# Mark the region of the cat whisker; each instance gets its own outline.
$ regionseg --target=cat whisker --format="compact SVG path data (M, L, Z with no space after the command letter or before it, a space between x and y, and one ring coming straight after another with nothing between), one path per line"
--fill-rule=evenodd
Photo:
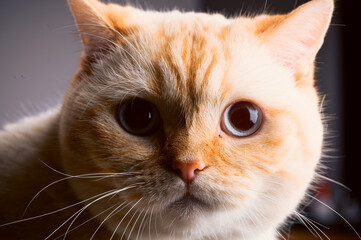
M155 214L154 216L154 229L156 234L155 235L157 240L159 238L158 235L157 218ZM154 208L154 205L153 206Z
M293 8L296 8L298 3L298 0L295 0Z
M310 218L305 216L299 212L298 213L302 215L306 218L311 222L315 224L328 230L330 229L330 228L314 220Z
M323 227L326 227L322 225L316 222L315 222L307 217L296 211L294 211L294 212L299 219L310 232L313 235L317 238L323 239L322 237L318 232L318 231L323 235L329 240L331 240L330 239L327 234L326 234L315 224L318 224Z
M120 239L124 239L122 238L125 237L125 235L129 226L131 223L137 212L136 210L135 210L131 218L129 219L127 224L124 230L123 229L123 233ZM128 235L128 239L127 237L128 240L131 234L131 231ZM140 202L143 198L143 197L139 200ZM134 228L135 224L135 222L133 225Z
M63 208L59 209L46 213L35 216L22 219L15 221L10 222L0 225L0 227L2 227L10 225L19 223L36 219L43 217L60 212L65 210L76 206L85 202L86 202L103 195L113 191L115 190L110 190L105 192L89 198L75 203Z
M120 211L122 210L130 204L131 203L122 202L124 203L119 204L113 211L109 213L106 217L99 225L92 235L90 239L91 240L95 237L96 234L104 223L109 219L115 215Z
M300 221L307 229L315 238L319 238L317 236L318 234L317 231L315 235L315 229L314 231L313 227L308 225L307 222L305 222L303 218L297 214L295 213L298 218Z
M113 232L113 233L110 238L110 240L112 240L121 224L128 215L133 209L143 198L143 197L139 199L126 213L120 221Z
M275 230L277 235L281 237L283 240L287 240L282 234L280 231L276 230Z
M160 220L163 222L163 211L158 211L158 215Z
M177 216L174 216L173 219L170 224L168 228L173 230L174 229L173 226L174 223L177 218Z
M89 206L98 201L102 199L102 198L98 199L97 199L90 203L86 205L82 208L79 210L64 222L65 223L69 220L73 218L73 219L70 223L63 237L63 240L65 240L72 227L74 223L78 218ZM62 225L64 224L60 225L60 228Z
M268 1L269 0L265 0L263 10L263 12L266 12Z
M113 208L117 205L119 204L117 203L106 209L94 216L80 224L74 227L67 232L69 233L75 230L84 225L92 220L96 218ZM64 237L65 233L56 238L54 240L60 239L60 238Z
M83 179L86 178L98 178L102 176L113 175L122 176L126 175L125 176L136 174L140 173L138 172L129 172L119 173L115 172L107 173L101 172L93 173L89 173L77 175L71 175L67 173L62 172L52 167L43 161L42 160L38 160L41 162L47 167L51 170L57 173L66 177L79 178Z
M26 213L33 202L40 194L48 188L54 185L63 181L68 180L74 178L86 179L88 178L93 179L91 178L96 178L96 180L102 180L106 178L113 177L123 176L125 175L130 176L128 175L136 174L137 172L117 173L92 173L76 175L71 175L61 172L60 171L53 168L44 162L40 160L43 164L53 171L62 175L66 176L65 178L59 179L47 185L37 192L27 205L23 213L21 218L24 218Z
M95 173L93 174L84 174L72 176L70 175L61 179L55 181L47 185L37 192L27 205L22 215L22 218L24 218L26 213L31 205L40 194L47 189L52 186L63 181L65 181L73 178L86 179L91 178L89 179L96 178L97 181L101 180L111 177L116 177L125 175L129 175L129 173L120 174L114 173L108 175L108 173ZM107 175L109 176L99 177L103 175Z
M306 192L305 195L306 195L311 198L313 199L330 210L333 212L343 220L353 231L357 236L360 240L361 238L361 236L359 234L349 221L338 212L331 207L326 204L320 200L315 197L311 195Z
M350 188L343 184L337 181L322 175L318 173L315 173L316 176L323 179L333 183L342 187L347 190L347 191L352 192L352 190Z
M324 114L324 110L325 108L324 104L325 104L326 95L325 93L322 97L322 98L319 105L319 110L321 114Z
M113 190L97 198L79 210L74 214L71 216L61 224L50 234L43 240L46 240L48 239L53 235L62 227L73 218L75 218L74 219L70 225L71 226L81 213L91 205L111 195L118 194L118 193L135 187L134 185L130 185L130 186L122 188L122 189ZM66 233L64 237L65 239L66 235Z
M152 237L151 230L151 225L152 217L154 210L154 206L153 204L151 211L148 224L148 232L150 240L151 240L151 235Z
M132 228L131 229L128 235L128 236L127 240L130 240L131 235L140 217L143 213L145 210L146 209L142 209L142 210L138 215L138 216L135 221Z
M109 219L118 213L126 207L130 205L130 203L124 204L127 202L124 202L121 204L116 208L109 214L107 216L100 224L93 234L90 240L92 240L95 235L104 223ZM112 198L116 195L114 195L110 198Z
M142 221L145 220L145 217L148 217L149 221L148 219L148 223L150 220L148 213L150 209L150 203L155 196L155 194L154 194L149 198L147 206L147 210L144 217ZM142 227L140 238L141 240L143 237L144 231L146 227L146 222L144 222L143 229ZM138 235L137 236L138 238Z
M101 181L105 179L110 178L122 176L130 176L133 174L126 174L122 175L116 174L109 174L109 175L101 177L97 177L97 179L92 180L95 181Z
M141 238L139 239L142 239L144 229L145 225L145 224L143 225L144 222L146 217L147 217L148 211L149 211L149 207L147 207L147 209L142 219L139 227L138 230L136 237L136 239L134 240L138 240L139 237ZM141 232L141 235L139 236L139 235Z

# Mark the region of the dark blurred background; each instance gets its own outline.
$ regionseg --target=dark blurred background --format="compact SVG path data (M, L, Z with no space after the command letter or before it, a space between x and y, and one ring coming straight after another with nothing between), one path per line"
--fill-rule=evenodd
M357 34L360 27L358 8L354 3L338 0L336 4L334 17L324 45L317 57L317 84L324 101L324 114L327 121L327 135L325 155L323 161L327 167L323 175L340 183L338 184L327 180L320 184L319 192L317 198L329 206L329 208L315 200L310 202L306 209L310 218L327 227L315 224L332 239L358 239L346 220L357 230L361 231L361 188L360 179L361 173L359 156L361 131L361 127L357 117L360 92L357 82L361 81L360 72L360 45ZM68 83L76 69L81 47L72 16L65 0L0 0L0 127L7 122L11 122L21 117L37 113L60 104ZM189 0L137 0L135 4L146 8L161 9L176 9L200 11L220 12L228 16L235 16L241 13L250 15L263 12L274 13L285 13L306 2L302 0ZM297 238L299 232L307 230L302 224L294 224L289 239L327 239L322 233L316 234L301 235ZM125 2L115 0L112 2Z

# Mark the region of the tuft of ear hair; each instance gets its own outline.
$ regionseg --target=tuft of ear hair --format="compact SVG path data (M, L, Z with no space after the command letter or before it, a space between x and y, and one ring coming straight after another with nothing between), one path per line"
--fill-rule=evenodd
M78 27L79 33L83 42L84 46L88 46L92 45L94 47L102 43L108 39L113 39L113 35L110 26L109 19L106 18L105 10L106 8L105 4L102 3L97 0L68 0L68 2Z
M334 7L334 3L333 0L313 0L303 5L302 5L288 14L278 17L275 22L262 33L262 37L266 45L270 50L272 55L283 65L291 69L296 76L309 75L313 68L313 64L317 53L322 45L328 28L330 24Z
M136 28L136 17L134 13L138 12L134 8L127 6L122 6L115 4L106 4L96 0L68 0L69 5L73 14L75 20L77 24L78 30L86 53L90 53L95 51L106 49L106 47L122 42L128 33L134 31Z

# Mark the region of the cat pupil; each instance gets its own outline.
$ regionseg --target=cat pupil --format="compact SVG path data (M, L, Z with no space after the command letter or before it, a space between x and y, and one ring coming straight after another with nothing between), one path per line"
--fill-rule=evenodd
M119 105L119 109L118 113L119 117L119 122L123 129L130 133L134 135L149 135L153 133L158 129L159 123L159 115L157 110L154 105L147 101L142 99L133 99Z
M256 123L258 118L257 116L257 112L251 105L243 103L238 103L234 105L233 105L229 113L229 118L230 122L235 128L243 131L251 129Z
M252 116L248 108L244 107L239 107L237 108L232 108L229 114L230 123L237 129L242 130L247 130L251 128L254 124L255 123L251 120L251 116Z

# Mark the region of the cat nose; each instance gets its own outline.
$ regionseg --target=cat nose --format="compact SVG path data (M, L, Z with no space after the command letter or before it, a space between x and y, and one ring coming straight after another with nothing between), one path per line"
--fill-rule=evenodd
M186 184L190 184L195 178L198 172L204 170L206 166L203 161L192 161L188 162L178 161L176 160L171 163L171 167L174 171Z

